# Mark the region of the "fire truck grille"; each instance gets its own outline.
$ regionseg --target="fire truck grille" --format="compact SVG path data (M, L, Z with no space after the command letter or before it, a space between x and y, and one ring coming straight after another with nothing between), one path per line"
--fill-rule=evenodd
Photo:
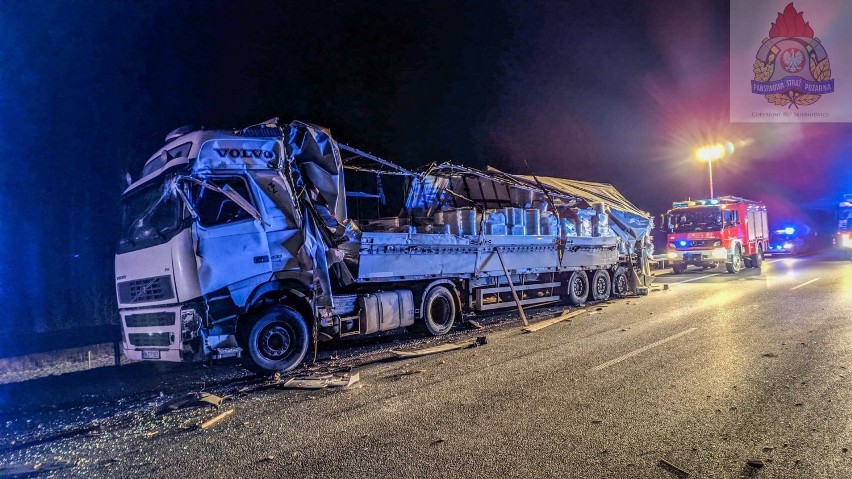
M714 240L694 240L686 241L685 245L680 242L676 242L678 247L710 247L714 245L718 240L712 239Z
M172 312L160 312L156 313L131 314L125 317L125 323L127 327L140 327L165 326L174 325L176 315Z
M160 301L171 299L175 297L171 282L171 276L162 276L124 282L118 283L118 294L120 303L125 304L144 303Z
M155 347L159 346L166 347L170 346L171 342L171 334L167 332L161 333L130 333L128 336L130 344L134 346L145 347Z

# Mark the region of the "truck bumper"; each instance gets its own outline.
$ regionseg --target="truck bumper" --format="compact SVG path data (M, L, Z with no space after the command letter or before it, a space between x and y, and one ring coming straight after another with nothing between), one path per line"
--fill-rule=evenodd
M181 305L173 305L120 311L122 322L122 346L125 356L129 359L134 360L183 362L181 331Z
M705 263L726 263L729 259L729 252L724 248L718 248L699 250L671 250L667 252L667 260L671 263L682 263L699 265Z

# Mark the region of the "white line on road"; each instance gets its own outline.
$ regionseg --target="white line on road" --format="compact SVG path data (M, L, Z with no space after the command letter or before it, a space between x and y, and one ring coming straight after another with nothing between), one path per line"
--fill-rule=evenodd
M791 291L802 287L820 280L822 278L816 278L814 279L813 279L798 285L792 288L790 288Z
M665 338L643 347L630 352L624 355L596 366L591 369L595 371L599 371L634 356L643 352L690 333L696 330L698 328L691 328L681 332Z
M720 275L722 273L713 273L715 274L706 275L682 281L673 284L679 284L691 282L711 277Z
M780 261L781 261L785 258L776 258L778 259L768 260L763 261L768 264L771 264Z

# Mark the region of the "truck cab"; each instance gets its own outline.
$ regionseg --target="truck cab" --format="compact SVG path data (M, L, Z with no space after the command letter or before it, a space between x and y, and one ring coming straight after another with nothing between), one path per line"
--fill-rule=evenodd
M766 210L766 206L761 203L730 196L711 199L674 202L672 209L667 212L667 259L676 274L682 274L691 265L704 269L715 268L723 263L729 273L737 273L744 267L760 268L769 237Z

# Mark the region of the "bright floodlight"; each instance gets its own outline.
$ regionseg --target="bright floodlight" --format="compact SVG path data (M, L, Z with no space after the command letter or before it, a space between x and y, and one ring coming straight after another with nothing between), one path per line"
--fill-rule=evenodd
M795 233L795 229L792 227L787 227L784 229L784 233L788 235L791 235Z
M696 152L696 156L699 160L706 161L710 161L717 160L721 158L725 155L726 151L725 145L718 144L699 148Z

